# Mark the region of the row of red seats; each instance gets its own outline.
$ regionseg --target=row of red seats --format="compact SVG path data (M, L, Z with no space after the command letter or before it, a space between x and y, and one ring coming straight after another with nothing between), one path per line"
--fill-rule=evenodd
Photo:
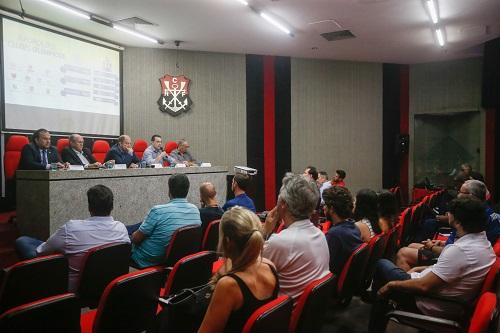
M16 169L18 169L21 156L22 147L30 142L29 141L27 136L19 135L11 135L8 140L5 147L4 162L5 175L6 179L10 179L14 178ZM95 140L92 149L92 153L96 160L103 163L106 155L110 148L110 146L108 142L104 140ZM140 158L142 158L144 151L149 145L144 139L137 139L134 143L133 148L136 155ZM69 146L69 138L59 138L55 146L60 154L63 149ZM170 141L165 144L164 150L168 153L177 148L177 143L173 141Z

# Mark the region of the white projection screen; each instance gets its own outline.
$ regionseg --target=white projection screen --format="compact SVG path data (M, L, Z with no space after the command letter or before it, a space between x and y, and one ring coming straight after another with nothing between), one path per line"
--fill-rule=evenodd
M4 102L3 131L32 131L42 127L52 132L71 133L100 136L116 136L120 135L121 111L121 51L78 39L4 17L2 23L3 96Z

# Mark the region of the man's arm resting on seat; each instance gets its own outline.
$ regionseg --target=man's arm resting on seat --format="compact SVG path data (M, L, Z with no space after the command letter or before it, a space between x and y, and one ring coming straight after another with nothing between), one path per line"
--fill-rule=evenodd
M146 237L144 233L139 230L138 230L134 232L131 237L131 242L134 244L140 244Z
M382 287L378 292L379 296L385 297L392 291L401 291L410 293L415 294L426 294L430 292L446 285L446 282L431 271L424 276L420 278L401 281L391 281Z

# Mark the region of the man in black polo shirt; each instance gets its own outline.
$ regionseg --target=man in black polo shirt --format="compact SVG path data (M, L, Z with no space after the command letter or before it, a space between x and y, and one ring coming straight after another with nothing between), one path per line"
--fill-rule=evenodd
M354 250L362 243L360 231L355 225L355 221L351 219L353 208L353 199L351 194L347 188L338 186L333 186L323 191L323 199L325 203L323 208L326 218L332 222L332 226L326 236L330 254L330 271L337 275L341 273L344 265Z

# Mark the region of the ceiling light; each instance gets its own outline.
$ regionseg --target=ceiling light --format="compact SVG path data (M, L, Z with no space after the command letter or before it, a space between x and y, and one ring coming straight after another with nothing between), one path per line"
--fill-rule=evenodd
M291 35L291 31L281 24L271 17L265 13L264 12L260 12L260 16L267 21L276 27L283 32L289 35Z
M438 18L436 6L434 0L427 0L426 2L431 18L431 19L434 24L438 23Z
M76 16L90 20L90 15L82 11L78 10L66 5L61 3L48 0L39 0L39 1L53 6L63 10Z
M134 30L126 28L120 25L114 24L113 23L113 28L120 31L125 32L132 35L137 37L151 42L160 44L160 42L159 41L155 39L140 33Z
M436 36L439 44L442 48L445 44L445 43L442 31L441 29L436 29Z
M248 6L249 5L247 1L243 0L235 0L242 4L246 6Z

